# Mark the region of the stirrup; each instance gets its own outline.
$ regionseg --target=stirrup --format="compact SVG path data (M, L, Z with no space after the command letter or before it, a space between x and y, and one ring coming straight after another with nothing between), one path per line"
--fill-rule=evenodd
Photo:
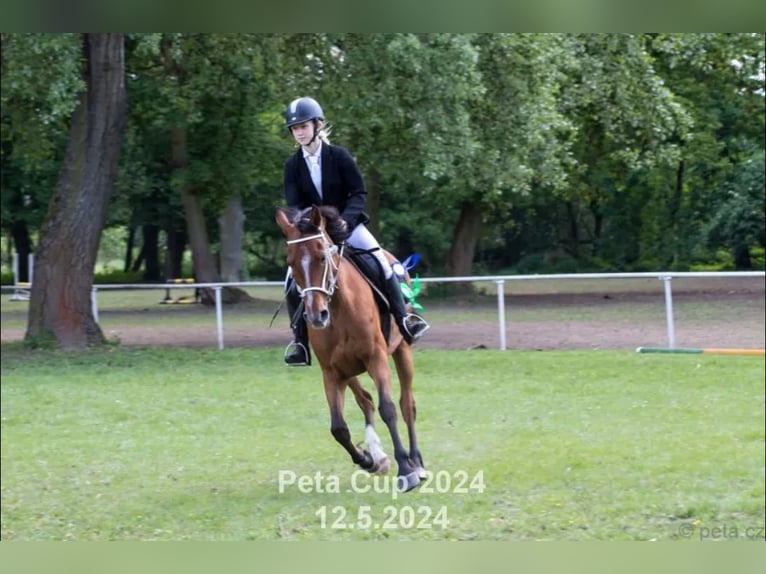
M402 325L413 342L417 341L430 327L427 321L419 315L412 313L408 313L404 318ZM410 329L410 323L413 323L413 329ZM422 328L418 329L414 329L415 326L419 326ZM418 330L417 333L413 333L413 330Z
M284 351L283 358L285 365L291 367L310 366L310 359L309 350L302 343L295 341L291 341L286 347ZM301 351L302 351L304 356L304 361L300 362L288 362L288 357ZM292 347L296 348L291 352L289 352Z

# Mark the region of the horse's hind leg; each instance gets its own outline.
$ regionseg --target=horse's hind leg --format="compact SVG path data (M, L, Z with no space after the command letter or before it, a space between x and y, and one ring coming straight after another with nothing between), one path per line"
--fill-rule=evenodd
M359 406L364 414L365 422L365 441L374 462L374 467L368 471L375 474L384 474L388 472L390 468L390 460L383 450L379 437L374 428L374 403L371 395L362 386L357 377L353 377L348 380L348 386L352 391Z
M426 477L426 473L421 454L418 447L415 428L416 412L416 405L413 390L414 368L411 348L407 345L400 345L393 354L394 360L400 385L400 407L408 432L410 448L409 455L421 480Z
M374 467L374 462L370 453L356 447L352 442L350 432L343 416L345 396L346 381L337 380L325 373L323 373L325 393L330 411L331 421L331 433L338 443L340 443L350 455L353 462L368 471Z

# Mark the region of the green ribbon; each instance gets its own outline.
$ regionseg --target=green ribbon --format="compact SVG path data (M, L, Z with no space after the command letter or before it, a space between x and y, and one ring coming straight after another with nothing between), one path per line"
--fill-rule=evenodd
M409 302L415 311L422 311L425 309L416 300L417 295L421 292L421 285L419 275L416 275L412 287L405 282L400 282L400 287L405 300Z

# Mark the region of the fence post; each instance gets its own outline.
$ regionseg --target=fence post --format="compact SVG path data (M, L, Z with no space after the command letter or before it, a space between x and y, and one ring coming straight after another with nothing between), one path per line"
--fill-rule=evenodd
M221 291L222 287L220 285L213 287L215 295L216 319L217 326L218 346L219 351L224 349L223 333L222 310Z
M504 280L496 280L497 288L498 307L499 325L500 350L506 350L506 338L505 317L504 294Z
M672 277L670 276L661 276L660 278L664 284L664 288L666 312L667 333L668 339L668 348L673 349L676 347L675 339L674 326L673 309L671 283Z
M91 292L91 297L92 311L95 323L99 325L99 318L97 298L97 287L93 284Z

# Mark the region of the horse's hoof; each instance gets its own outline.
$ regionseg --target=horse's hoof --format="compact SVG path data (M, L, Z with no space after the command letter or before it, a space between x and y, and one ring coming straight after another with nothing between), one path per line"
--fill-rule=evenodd
M420 466L418 467L417 467L415 472L416 472L418 476L421 481L426 479L429 473L426 469Z
M359 448L362 454L364 461L357 464L359 468L366 471L371 474L375 473L376 465L372 456L366 449Z
M397 484L399 488L402 492L408 492L419 486L420 482L420 478L418 472L414 471L406 475L401 475L397 477Z
M391 465L389 456L386 456L373 466L373 468L369 472L372 474L388 474Z

